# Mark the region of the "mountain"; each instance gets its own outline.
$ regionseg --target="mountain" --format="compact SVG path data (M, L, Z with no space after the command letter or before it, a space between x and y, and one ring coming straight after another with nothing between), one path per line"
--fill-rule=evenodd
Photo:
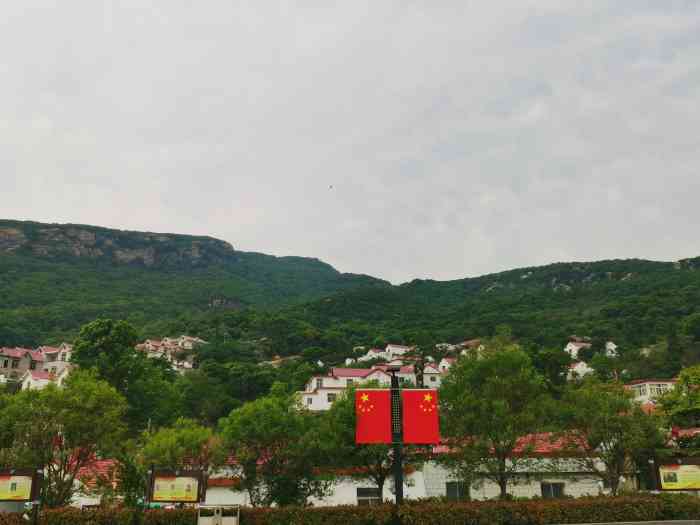
M449 341L492 335L500 325L508 325L519 340L558 348L572 334L610 338L631 349L664 340L700 311L700 257L670 263L635 259L551 264L450 281L417 280L397 286L369 276L342 274L320 260L297 257L279 257L239 251L225 242L208 237L121 231L90 226L45 224L4 220L0 222L0 345L46 343L74 336L80 325L102 316L128 319L146 335L161 336L184 332L210 339L222 337L241 342L264 339L268 354L293 355L310 348L328 349L342 355L353 345L366 345L382 339L396 342ZM700 315L697 338L700 346Z
M390 339L426 339L452 341L494 334L499 325L508 325L518 339L543 345L560 346L571 334L592 335L614 339L629 347L638 347L655 343L677 328L685 318L700 311L700 257L674 262L658 262L635 259L577 263L557 263L544 266L519 269L472 278L441 282L428 280L416 280L399 286L347 291L291 309L290 314L321 329L342 330L343 326L371 326L375 333Z
M250 307L269 308L300 303L348 289L390 285L384 281L367 276L340 273L331 266L316 259L299 257L278 257L236 250L229 243L208 237L113 230L93 226L0 220L0 345L40 343L46 338L70 337L81 324L100 316L128 318L138 325L154 319L163 319L193 312Z

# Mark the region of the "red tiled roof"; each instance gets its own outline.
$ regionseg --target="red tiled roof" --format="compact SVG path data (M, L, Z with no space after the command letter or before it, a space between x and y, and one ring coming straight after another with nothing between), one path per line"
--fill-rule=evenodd
M647 383L672 383L674 384L678 382L678 378L673 378L671 379L640 379L631 381L625 384L625 386L629 386Z
M352 377L363 378L370 374L374 370L370 369L347 368L333 367L329 375L335 377Z
M28 372L30 372L32 379L37 380L49 380L52 378L52 374L49 372L45 371L33 370L32 370Z
M441 360L441 361L443 360L447 361L447 362L452 364L456 362L457 360L457 358L450 357L446 357Z
M584 347L587 348L591 346L591 343L581 342L570 342L569 344L579 349Z
M586 447L586 443L582 438L575 436L559 436L552 433L548 432L544 433L532 434L519 439L513 452L515 455L540 456L544 456L570 454L584 451ZM450 452L450 446L446 441L438 445L433 448L433 454L445 454Z
M107 459L103 460L95 460L78 471L77 477L87 488L95 488L98 482L98 481L114 483L116 482L115 473L117 464L115 460L111 459Z
M29 352L32 360L37 361L41 361L41 362L45 361L45 357L43 353L41 351L37 350L30 350Z
M8 357L20 359L24 357L29 351L28 349L16 348L0 348L0 355Z
M219 487L224 488L232 488L240 486L241 482L239 478L209 478L207 481L207 488L215 488Z
M57 353L61 351L59 348L47 346L42 346L38 348L38 352L39 351L45 354L50 353L48 354Z
M400 373L409 374L414 372L414 367L413 365L410 365L406 366L401 366L399 372ZM371 368L374 370L381 370L387 373L387 369L389 365L381 364L377 364L379 365L375 365Z
M693 437L699 434L700 434L700 428L686 428L682 429L674 428L673 433L678 437Z

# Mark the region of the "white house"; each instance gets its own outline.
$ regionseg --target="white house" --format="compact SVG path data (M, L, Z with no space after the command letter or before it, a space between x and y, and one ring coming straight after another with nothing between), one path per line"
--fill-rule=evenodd
M587 338L585 339L576 337L572 337L563 350L568 353L574 361L579 361L579 352L584 349L587 349L591 347L591 343ZM607 341L605 344L605 356L613 358L618 357L618 347L613 341Z
M444 357L446 358L441 359L438 365L439 370L441 373L445 373L449 371L449 370L454 364L457 360L457 358L448 357Z
M20 380L22 390L40 390L52 383L58 386L62 386L69 374L70 370L69 368L63 368L57 375L50 372L41 370L27 370Z
M304 391L298 393L301 405L311 411L321 411L330 409L333 403L349 386L361 384L371 381L375 381L387 387L390 383L390 376L383 369L375 367L367 369L334 367L326 376L313 376L307 383Z
M67 343L63 343L58 347L41 346L37 349L44 355L44 361L42 367L43 371L48 372L56 376L60 374L65 370L69 372L73 366L71 362L73 346Z
M373 360L378 359L382 359L387 360L387 355L382 349L372 348L368 350L366 354L357 358L357 361L364 362Z
M594 369L589 366L586 362L582 361L577 361L569 365L567 376L567 380L572 381L585 377L585 376L594 372Z
M567 345L565 346L564 351L567 352L574 361L578 361L579 357L578 356L579 352L583 349L591 348L591 343L578 340L574 341L569 341Z
M423 383L425 387L435 388L439 388L441 384L442 378L442 374L437 364L431 364L424 365L423 376Z
M646 379L644 380L636 380L626 384L625 388L632 391L635 401L641 404L644 404L656 401L660 397L674 388L677 381L676 379L657 380L651 379Z
M188 354L183 356L183 352L186 353L191 350L200 345L208 343L200 338L184 335L177 338L166 337L161 340L148 339L143 343L136 345L137 350L145 352L149 358L161 358L167 360L176 372L183 373L194 368L195 364L194 355Z

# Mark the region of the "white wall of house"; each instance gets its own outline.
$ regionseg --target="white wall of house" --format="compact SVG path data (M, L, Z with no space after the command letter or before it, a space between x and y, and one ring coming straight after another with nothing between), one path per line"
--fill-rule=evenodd
M567 375L567 380L572 381L583 378L583 377L594 372L594 369L592 368L586 363L581 361L575 363L570 366Z
M675 387L675 382L671 381L646 381L644 382L627 385L627 388L631 390L636 401L642 404L654 401L667 392L671 390Z
M524 473L519 475L515 483L509 484L508 493L515 497L542 497L542 483L564 483L563 491L566 496L580 497L599 494L599 478L584 472L562 474L543 470L535 474ZM423 471L426 487L425 491L427 497L443 497L447 495L447 482L460 481L445 468L433 462L429 462L424 465ZM500 490L497 484L490 480L483 478L471 487L471 498L479 500L499 498Z
M332 389L322 388L309 393L304 392L300 394L300 401L303 407L312 411L324 411L330 409L334 401L338 399L341 395L345 395L345 389Z
M575 497L598 495L600 490L598 478L584 472L575 472L563 474L549 471L548 460L542 460L539 464L542 471L535 473L523 473L517 478L517 482L509 486L508 492L515 497L543 497L543 483L563 483L563 495ZM443 497L447 495L447 482L459 481L448 470L434 462L426 462L421 469L405 476L404 495L407 499L416 499L428 497ZM312 498L310 501L316 506L357 505L357 488L376 488L373 482L368 479L360 480L343 478L334 484L330 495L323 499ZM211 487L206 492L206 504L231 505L237 504L244 505L249 504L247 494L222 487ZM483 480L471 488L471 498L481 500L498 498L500 491L497 484L489 480ZM388 479L384 486L383 499L393 499L393 479Z

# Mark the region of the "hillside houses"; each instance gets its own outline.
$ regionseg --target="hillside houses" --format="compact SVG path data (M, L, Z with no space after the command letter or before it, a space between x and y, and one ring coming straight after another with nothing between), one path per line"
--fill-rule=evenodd
M7 381L16 381L24 375L27 370L40 370L46 358L41 351L17 347L13 348L0 348L0 349L0 374Z
M55 382L61 384L68 376L72 367L70 362L72 354L72 345L63 342L59 347L53 347L43 346L36 349L16 348L0 348L0 383L20 384L22 389L37 389L44 388L47 384Z
M157 358L164 359L169 362L174 370L180 373L183 373L196 367L195 358L193 351L199 345L207 344L207 342L199 338L185 335L176 338L165 337L161 340L152 339L148 339L143 343L135 346L137 350L145 352L149 358Z
M583 337L571 336L567 344L564 349L574 361L580 360L579 353L583 350L591 348L592 344L591 339L587 337ZM613 341L607 341L605 344L605 355L611 358L618 357L618 347Z
M635 401L641 404L655 403L659 398L673 389L677 383L677 379L643 379L636 380L626 384L625 387L633 393Z
M311 377L305 386L305 390L298 393L301 405L311 411L322 411L330 409L334 401L350 387L375 382L384 387L389 387L391 383L391 376L388 371L390 365L400 366L397 376L402 384L407 387L416 385L415 365L403 365L395 360L389 363L374 365L370 368L347 368L333 367L327 375L318 375ZM428 363L424 366L423 375L424 386L435 388L440 386L442 374L436 365Z

